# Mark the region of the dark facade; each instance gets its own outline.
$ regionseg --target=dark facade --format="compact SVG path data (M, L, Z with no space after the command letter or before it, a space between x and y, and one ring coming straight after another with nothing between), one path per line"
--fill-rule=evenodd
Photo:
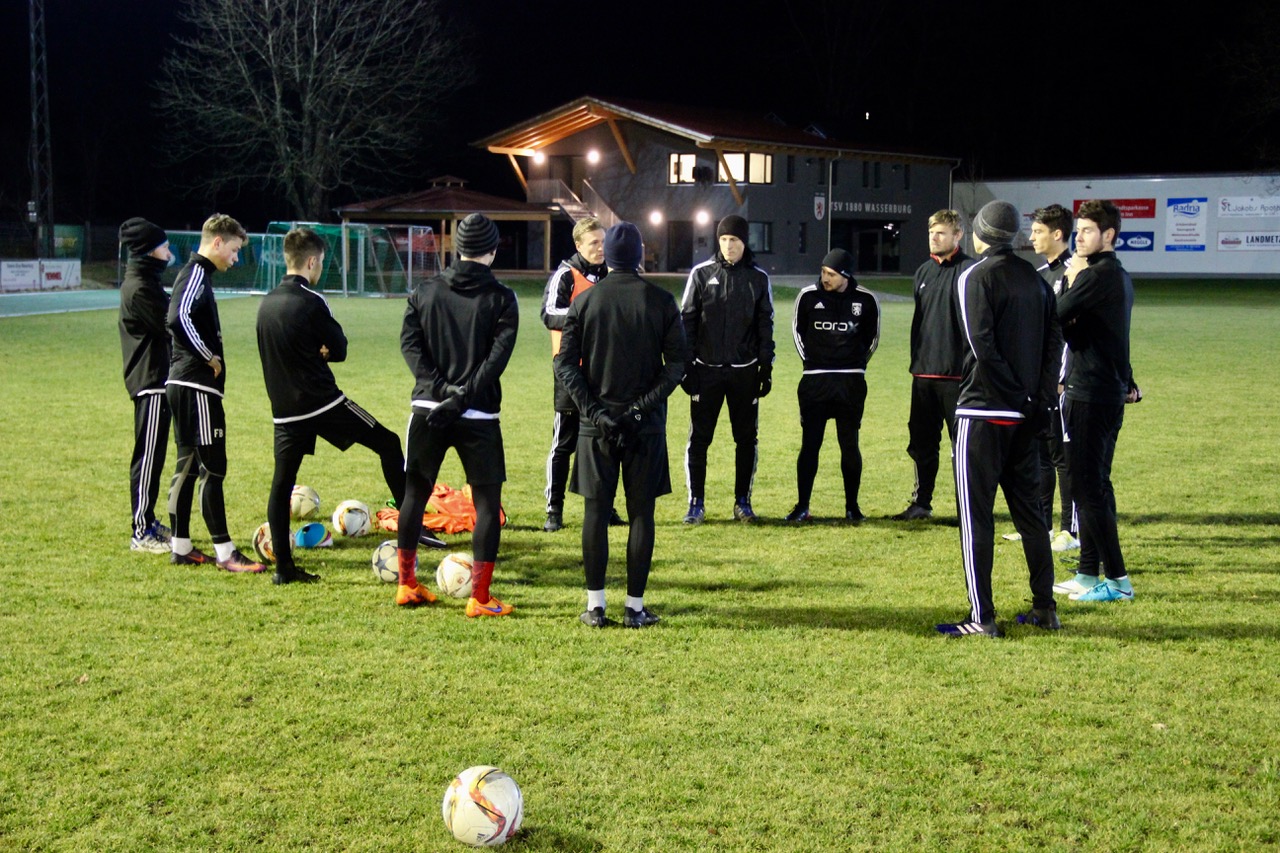
M862 273L909 273L927 257L927 219L935 210L949 206L953 160L920 154L868 152L764 120L754 123L738 116L726 121L701 111L693 117L677 108L633 105L587 98L476 144L510 155L529 188L530 200L546 202L568 190L589 210L608 221L608 212L641 226L652 270L684 271L713 252L716 221L735 212L749 221L756 261L772 274L810 274L831 245L852 251ZM554 125L584 105L596 123L578 129ZM554 232L553 255L566 254L567 222ZM532 145L519 149L500 144L507 141ZM724 164L736 180L726 180Z

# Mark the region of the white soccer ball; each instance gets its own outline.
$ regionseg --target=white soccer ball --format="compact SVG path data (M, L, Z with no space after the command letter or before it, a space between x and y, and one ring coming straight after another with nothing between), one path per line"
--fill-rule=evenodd
M268 522L263 522L256 530L253 536L253 549L260 560L265 563L275 563L275 556Z
M472 592L472 555L463 553L453 553L447 555L440 561L436 573L436 581L439 591L449 597L464 599L469 598Z
M371 561L373 574L378 580L388 583L398 583L398 565L397 544L396 540L388 540L381 543L374 549Z
M446 789L442 805L442 814L446 826L456 839L473 847L498 846L509 840L520 828L523 817L523 798L519 786L510 776L494 766L475 766L464 770L455 777Z
M332 516L332 522L333 530L339 534L350 537L363 536L373 530L372 517L368 506L360 501L352 500L345 500L338 504Z
M305 520L313 518L318 514L321 504L319 495L311 487L303 485L295 485L292 491L290 506L291 517L295 520Z

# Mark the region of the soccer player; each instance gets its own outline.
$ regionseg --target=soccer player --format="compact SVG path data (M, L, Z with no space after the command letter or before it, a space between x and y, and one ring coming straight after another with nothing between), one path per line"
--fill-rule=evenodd
M226 421L222 403L226 379L220 323L211 281L214 273L227 270L235 264L248 236L242 226L230 216L215 213L202 224L200 244L176 278L167 317L172 352L166 391L173 418L178 464L170 486L168 505L172 526L171 563L182 565L214 564L228 572L263 572L267 567L240 554L227 530L223 484L227 472ZM213 558L193 548L189 529L197 469L199 473L201 511L217 555Z
M467 617L508 616L514 608L491 596L490 587L499 545L501 488L506 477L503 441L499 421L501 398L500 377L509 362L517 336L519 312L515 293L496 279L491 272L499 237L495 223L475 212L458 224L454 239L456 263L418 287L409 297L401 334L401 351L415 379L407 443L406 488L399 516L397 605L413 606L435 602L435 596L418 582L416 570L421 519L447 449L455 448L472 491L477 515L473 535L472 596L465 607Z
M932 501L939 465L939 450L943 423L953 444L955 439L955 409L959 391L963 357L963 344L958 322L954 295L956 279L970 258L960 248L963 232L961 216L954 210L944 209L934 213L928 220L929 259L915 271L913 291L915 305L910 335L910 369L912 380L908 429L909 435L908 453L914 463L915 483L911 500L906 509L890 518L900 521L929 519L932 514Z
M1134 593L1118 537L1116 506L1110 471L1126 402L1142 399L1134 380L1130 360L1130 322L1133 299L1132 281L1113 250L1121 222L1120 210L1109 200L1083 201L1076 213L1076 251L1067 269L1067 287L1057 298L1057 311L1072 355L1065 393L1068 472L1080 518L1081 556L1075 577L1054 587L1076 601L1133 601ZM1105 570L1106 581L1100 580L1100 570Z
M132 524L131 551L170 554L170 530L156 519L154 511L165 461L171 416L165 393L170 357L169 335L165 324L170 301L161 283L161 274L173 258L165 231L140 216L124 221L119 230L119 241L128 248L129 258L120 290L121 306L118 324L123 358L125 386L135 405L135 437L130 474Z
M604 277L607 271L604 262L605 227L594 217L586 217L576 223L572 233L577 251L553 272L546 285L541 306L541 317L550 334L553 360L559 351L562 331L572 301ZM571 455L576 449L580 416L571 399L553 370L554 400L553 438L546 465L547 476L545 532L559 531L563 526L563 507ZM610 509L610 524L624 524L614 509Z
M656 498L671 491L665 430L667 399L680 382L688 355L680 315L672 295L636 274L644 256L640 231L631 223L621 222L608 230L603 247L609 274L599 284L574 300L566 319L555 371L583 416L570 488L585 499L582 541L588 605L579 620L593 628L607 625L605 583L609 555L608 530L609 516L621 474L630 522L627 550L627 593L623 614L623 627L646 629L660 620L645 607L644 596L654 548Z
M998 200L985 204L974 219L973 239L980 258L962 272L956 284L961 326L967 348L956 412L955 475L960 524L962 558L970 606L967 620L936 625L938 632L954 637L1000 636L991 589L994 529L993 512L997 487L1001 488L1021 539L1030 577L1032 608L1018 617L1018 621L1046 629L1061 628L1053 596L1053 557L1039 507L1036 435L1056 393L1057 370L1061 349L1052 293L1031 264L1014 254L1011 245L1020 226L1020 215L1014 205Z
M845 519L857 523L864 519L858 500L862 468L859 433L867 392L865 370L879 339L879 306L874 294L859 285L853 275L853 258L847 250L837 248L828 253L821 263L819 283L800 290L793 311L793 336L803 367L798 390L802 442L796 465L799 501L785 520L792 522L810 521L810 499L827 422L835 420L845 495Z
M380 458L383 477L398 507L404 498L404 460L399 438L339 390L329 364L346 360L348 342L341 326L333 316L325 298L314 289L324 271L326 243L314 230L305 227L292 229L284 238L285 278L261 302L257 318L257 343L274 423L275 468L267 505L267 514L276 561L273 583L312 582L320 578L297 567L293 558L289 528L291 494L304 456L314 454L318 435L342 451L357 443L374 451Z
M1059 375L1059 396L1056 405L1050 410L1048 429L1040 441L1040 496L1046 525L1051 532L1051 546L1056 553L1079 548L1080 543L1075 534L1078 529L1066 462L1063 427L1062 392L1069 366L1070 349L1064 344ZM1072 213L1061 205L1054 204L1035 210L1030 231L1031 247L1047 261L1036 270L1052 288L1056 298L1065 289L1066 267L1072 256L1069 247L1073 223ZM1056 481L1061 501L1060 525L1054 533L1053 510Z
M717 250L712 258L692 268L683 296L681 313L692 357L682 385L690 397L691 422L685 462L690 504L683 523L699 524L705 519L705 488L707 457L722 406L727 403L735 448L735 500L732 517L747 524L757 520L750 501L757 460L758 402L770 392L774 354L772 293L768 274L756 264L748 243L748 223L741 216L729 215L717 225Z

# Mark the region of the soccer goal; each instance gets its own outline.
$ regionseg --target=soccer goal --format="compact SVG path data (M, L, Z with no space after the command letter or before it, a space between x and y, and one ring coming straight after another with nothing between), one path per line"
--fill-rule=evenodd
M408 230L408 240L406 260L408 290L412 291L418 284L439 273L441 269L439 243L431 226L409 225Z

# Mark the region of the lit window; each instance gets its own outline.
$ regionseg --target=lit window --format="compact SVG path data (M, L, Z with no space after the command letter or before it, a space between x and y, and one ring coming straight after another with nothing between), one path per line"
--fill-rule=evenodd
M721 183L727 183L731 174L735 183L760 184L772 184L772 155L759 153L745 153L725 152L723 156L723 162L718 165L717 180ZM729 170L727 175L725 169L726 163Z
M694 173L696 165L696 154L686 154L672 153L669 157L669 173L668 180L669 184L690 183L695 183Z

